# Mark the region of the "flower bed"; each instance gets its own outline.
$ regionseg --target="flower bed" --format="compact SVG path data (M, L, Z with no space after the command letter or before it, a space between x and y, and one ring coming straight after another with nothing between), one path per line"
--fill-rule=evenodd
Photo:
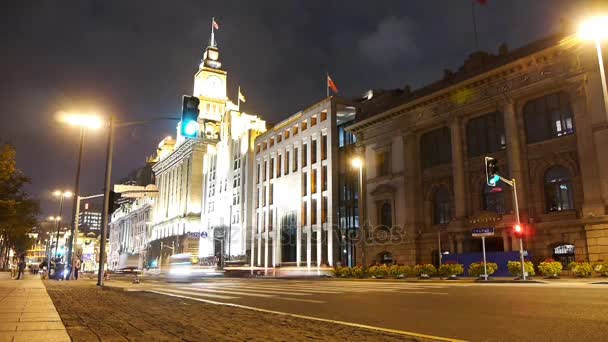
M562 273L563 267L561 263L552 259L548 259L538 264L538 269L541 274L546 277L554 278L558 278L561 273Z
M508 261L508 262L507 266L510 273L514 276L516 276L521 277L522 275L521 262L519 261ZM529 261L525 261L524 263L525 271L527 272L528 276L532 276L535 275L534 267L533 263Z
M592 272L592 268L590 263L581 261L577 261L579 262L571 262L568 266L568 268L575 276L580 277L590 277Z
M428 278L434 276L437 272L437 270L435 266L431 264L420 264L415 266L415 272L416 276L423 278Z
M600 261L598 261L594 263L593 270L599 275L604 277L608 277L608 262Z
M445 263L440 266L438 271L440 276L443 277L451 277L453 278L463 274L464 272L464 268L462 264L450 263Z
M473 263L469 265L468 272L469 276L478 277L480 277L484 275L484 266L483 262L479 262L477 263ZM486 265L488 277L489 276L493 274L498 270L498 266L497 264L492 262L488 262Z

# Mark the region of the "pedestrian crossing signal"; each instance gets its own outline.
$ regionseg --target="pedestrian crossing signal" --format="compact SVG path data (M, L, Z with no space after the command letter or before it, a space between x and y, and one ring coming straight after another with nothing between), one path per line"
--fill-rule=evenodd
M199 108L200 100L195 96L183 95L182 111L181 130L181 135L187 138L198 138L199 126L198 122Z

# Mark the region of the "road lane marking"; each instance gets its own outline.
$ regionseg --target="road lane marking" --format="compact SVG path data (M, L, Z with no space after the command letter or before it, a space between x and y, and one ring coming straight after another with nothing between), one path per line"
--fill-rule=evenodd
M261 312L293 317L310 320L337 324L371 330L384 332L411 337L429 339L438 341L461 342L466 342L463 340L443 337L400 330L367 325L350 322L334 320L285 312L276 311L238 304L221 302L199 298L194 298L177 294L166 293L150 290L147 291L149 292L197 301L215 305L229 306L233 307Z
M238 299L238 297L226 296L222 295L208 294L199 293L195 293L184 291L168 289L152 289L148 290L144 290L146 291L158 293L163 294L171 295L171 293L183 294L187 294L191 295L208 297L212 298L225 299ZM165 293L165 291L168 292L172 292L170 293Z
M266 298L280 299L285 300L305 302L312 303L325 303L325 301L307 299L291 298L279 296L265 294L253 293L249 293L238 291L213 290L211 289L203 289L191 287L181 287L181 289L197 291L197 293L201 292L201 291L205 292L207 291L221 293L231 294L243 296L259 297Z

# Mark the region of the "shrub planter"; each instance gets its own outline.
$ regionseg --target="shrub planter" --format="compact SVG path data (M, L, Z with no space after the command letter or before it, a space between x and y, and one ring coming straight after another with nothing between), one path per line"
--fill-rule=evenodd
M539 264L538 267L540 273L548 279L559 279L559 275L560 275L563 269L563 267L561 263L556 261L552 259L547 259Z
M468 274L471 276L477 277L478 280L485 280L484 275L484 267L483 262L477 262L479 263L474 263L470 264L468 270ZM486 265L488 277L488 280L490 275L494 274L498 268L498 264L494 263L491 262L486 264Z
M434 265L430 264L420 264L415 266L415 272L417 276L421 279L429 279L429 278L437 273L437 271Z
M578 262L572 262L568 265L568 269L572 271L575 275L575 276L579 278L583 278L590 277L592 272L592 268L590 264L591 263L585 262L580 261Z
M516 276L515 280L521 280L524 278L522 277L521 262L519 261L508 261L508 262L507 266L510 273L514 276ZM527 278L531 280L530 276L534 276L535 274L533 263L529 261L525 261L524 264L525 270L528 276Z

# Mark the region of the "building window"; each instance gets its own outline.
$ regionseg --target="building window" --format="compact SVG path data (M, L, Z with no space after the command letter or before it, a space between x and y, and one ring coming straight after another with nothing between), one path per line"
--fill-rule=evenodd
M435 192L434 199L434 224L445 224L450 222L451 218L451 197L449 191L445 187L441 187Z
M302 202L301 216L302 226L306 226L307 224L307 204L304 200L304 202Z
M270 179L273 179L274 177L274 158L272 158L271 157L270 162L269 168L270 166L269 175Z
M311 224L313 225L317 224L317 203L316 199L313 198L311 202Z
M451 152L451 139L449 127L443 127L426 133L422 135L420 143L421 145L420 149L421 155L422 167L426 168L444 164L450 164L452 159Z
M312 194L316 194L317 192L317 169L311 169L311 192Z
M316 115L314 116L312 116L311 119L311 127L316 125L317 123L317 119Z
M282 140L282 136L283 135L279 134L276 136L276 140L277 144L281 142Z
M321 158L322 160L326 160L327 158L327 135L322 135L321 142Z
M327 196L322 196L322 200L321 215L322 223L327 223L327 217L328 203Z
M270 184L269 189L269 205L273 205L273 184Z
M307 195L307 174L306 172L302 172L302 195L305 196Z
M265 181L267 180L267 165L269 163L265 160L263 165L262 174L262 180Z
M281 177L282 165L282 155L278 155L277 160L277 166L276 170L277 170L276 176L277 178Z
M390 203L386 202L383 202L380 208L380 225L385 227L387 228L391 228L392 226L392 207Z
M311 164L315 164L317 161L317 141L318 140L314 139L311 142Z
M467 148L469 157L473 157L502 150L506 148L506 142L504 126L503 115L501 112L495 112L472 119L468 122L466 127L467 135Z
M266 187L264 184L262 192L262 206L266 206Z
M260 192L259 188L256 188L256 207L259 208L260 206Z
M545 175L545 192L546 212L552 212L566 210L574 210L573 201L571 177L567 169L561 166L554 166L547 171Z
M390 174L390 152L389 150L385 150L376 153L376 159L377 175L380 176L385 176Z
M320 115L320 121L322 122L326 120L327 116L327 111L322 111Z
M293 126L292 131L292 136L296 136L298 133L298 126L296 125L297 126Z
M285 153L285 163L284 174L287 175L289 174L289 169L290 157L290 153L291 152L287 151Z
M303 144L302 146L302 150L301 165L302 168L307 166L307 157L308 151L307 144Z
M294 147L293 160L293 172L296 172L298 168L298 159L297 161L298 155L298 148L296 147Z
M305 120L301 122L301 131L305 131L307 128L307 121Z
M289 130L286 130L284 133L284 139L288 139L290 137L290 133Z
M321 173L322 181L322 191L326 191L327 189L327 167L328 166L324 165L322 167L322 175Z
M500 214L505 214L505 201L504 186L503 182L499 182L496 186L490 186L484 183L483 188L483 210L493 212Z
M345 126L346 126L352 123L350 122L338 126L338 147L342 147L356 143L356 138L354 134L345 130Z
M573 115L568 97L565 92L558 92L529 101L525 105L523 110L527 136L528 143L533 143L557 137L574 133Z

